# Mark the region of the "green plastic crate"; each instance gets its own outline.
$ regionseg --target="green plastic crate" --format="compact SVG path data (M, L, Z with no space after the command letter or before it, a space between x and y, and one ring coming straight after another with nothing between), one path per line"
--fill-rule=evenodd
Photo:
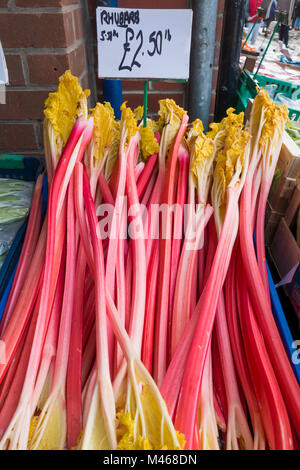
M275 84L277 85L277 89L275 95L275 97L277 93L282 93L289 98L293 98L295 94L299 95L300 85L296 84L261 75L256 75L255 80L254 79L254 74L247 71L243 71L240 76L240 78L237 92L237 96L236 111L240 112L245 110L249 99L255 97L257 93L256 87L259 86L264 88L266 85ZM300 111L295 109L289 108L289 119L297 121L300 119Z
M7 154L0 154L0 170L7 169L24 169L24 161L23 163L24 155Z

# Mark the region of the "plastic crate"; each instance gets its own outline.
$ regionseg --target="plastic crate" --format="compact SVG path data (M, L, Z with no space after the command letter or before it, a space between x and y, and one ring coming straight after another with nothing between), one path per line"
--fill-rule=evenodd
M237 96L236 111L240 112L245 110L247 106L248 100L255 97L257 93L257 86L263 88L267 85L275 84L277 87L275 94L275 98L278 93L282 93L289 98L293 98L293 95L297 93L298 94L300 89L300 85L269 77L257 74L254 81L254 74L247 71L243 71L240 76L240 78L237 92ZM289 119L297 121L300 119L300 111L295 109L289 108Z
M6 178L22 180L29 181L35 181L39 173L43 170L44 166L44 160L38 157L18 155L0 154L0 178Z
M257 93L256 87L257 85L252 78L249 72L243 71L240 76L238 85L237 94L237 99L235 107L237 112L239 113L245 110L247 106L249 100L255 97Z
M273 314L281 336L287 355L290 359L291 364L299 384L300 386L300 365L299 361L294 361L292 360L295 353L295 349L293 346L297 339L293 337L281 304L274 282L270 270L267 264L267 269L269 285L271 301Z
M35 182L38 176L44 169L44 162L41 158L29 156L17 155L0 155L0 178L8 178ZM6 256L0 271L0 319L1 319L5 306L5 305L21 251L28 221L28 215L19 229L11 246ZM47 180L45 174L43 188L43 216L45 212L47 201Z

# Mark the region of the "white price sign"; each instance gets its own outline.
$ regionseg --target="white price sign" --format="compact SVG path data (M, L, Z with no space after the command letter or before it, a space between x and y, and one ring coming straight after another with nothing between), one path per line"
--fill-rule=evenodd
M185 79L189 78L189 62L191 41L192 9L178 9L174 10L162 9L134 9L106 8L98 7L97 13L98 73L99 78L138 78Z

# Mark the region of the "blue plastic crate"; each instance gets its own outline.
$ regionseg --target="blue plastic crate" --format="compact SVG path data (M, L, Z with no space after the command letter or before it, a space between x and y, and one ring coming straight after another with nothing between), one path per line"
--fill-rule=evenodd
M292 335L284 312L272 277L268 266L267 264L268 277L270 294L273 314L278 328L287 354L290 359L291 364L299 384L300 386L300 365L299 361L293 361L293 357L295 356L295 349L294 345L296 340Z

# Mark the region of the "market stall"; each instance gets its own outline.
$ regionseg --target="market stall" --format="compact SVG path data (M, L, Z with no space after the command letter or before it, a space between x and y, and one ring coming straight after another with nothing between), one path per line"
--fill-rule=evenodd
M296 65L288 80L279 80L275 64L290 71L288 64L257 56L259 73L241 70L234 100L221 119L212 119L207 127L199 117L191 119L189 110L177 103L174 97L151 93L159 80L167 87L188 84L190 76L190 52L196 27L198 40L203 22L194 20L197 9L139 9L102 6L97 7L98 80L129 80L132 87L139 83L141 104L133 107L124 99L117 118L112 103L102 99L90 104L92 91L82 85L78 76L66 68L44 100L42 110L43 157L5 154L0 159L0 204L12 218L1 221L10 231L9 243L0 270L0 450L82 450L110 451L108 464L120 450L134 456L137 450L159 455L161 464L179 463L175 455L204 450L293 450L300 448L299 286L300 182L299 117L300 82ZM206 54L214 59L215 50L209 47L194 56L195 65ZM200 108L210 119L206 92ZM149 107L152 96L157 97L155 114ZM198 75L193 70L193 90ZM213 72L206 79L212 84Z

